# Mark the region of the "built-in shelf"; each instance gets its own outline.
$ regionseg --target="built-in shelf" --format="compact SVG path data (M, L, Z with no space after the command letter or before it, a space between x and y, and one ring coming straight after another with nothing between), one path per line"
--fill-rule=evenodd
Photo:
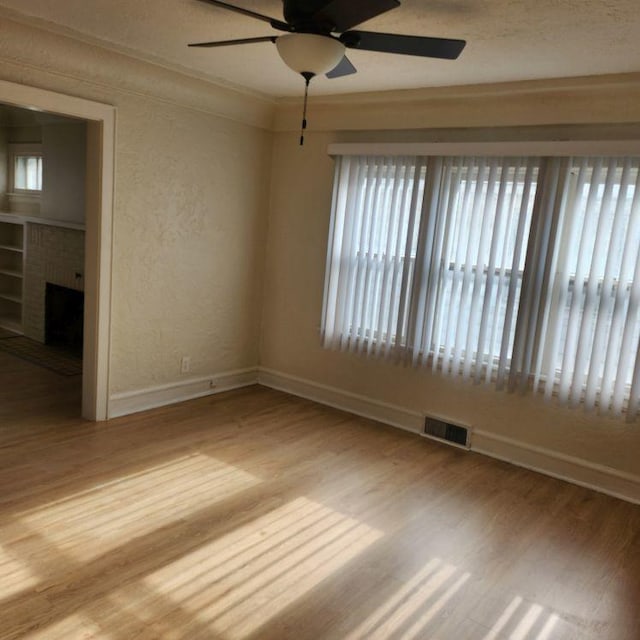
M0 316L0 327L18 334L22 334L23 330L22 322L10 316Z
M0 275L4 275L16 278L23 278L23 276L22 272L0 268Z
M25 221L1 215L0 220L0 327L21 334L23 330L23 285L25 234Z
M66 220L47 218L37 215L33 215L18 213L4 212L0 211L0 223L4 222L13 223L30 223L64 228L83 231L86 229L84 224Z
M22 247L19 248L14 246L0 244L0 250L8 251L12 252L21 253L24 251ZM0 221L0 225L2 224Z

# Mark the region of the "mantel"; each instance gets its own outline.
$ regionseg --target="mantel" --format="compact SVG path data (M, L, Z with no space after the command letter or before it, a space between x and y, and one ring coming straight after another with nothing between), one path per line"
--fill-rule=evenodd
M6 212L0 212L0 221L5 222L17 222L38 224L77 230L81 231L85 231L85 225L79 223L68 221L46 218L37 216Z

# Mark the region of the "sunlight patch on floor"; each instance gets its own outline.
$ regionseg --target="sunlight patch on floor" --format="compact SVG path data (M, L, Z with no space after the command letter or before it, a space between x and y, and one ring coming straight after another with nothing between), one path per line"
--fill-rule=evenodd
M385 603L378 607L355 629L346 636L345 640L356 640L383 639L391 637L407 640L428 637L428 626L451 599L463 586L470 576L469 572L462 574L452 565L445 563L434 557L421 570L403 584Z
M81 561L87 561L130 541L213 505L260 482L258 478L237 468L201 454L194 454L89 490L22 515L23 522L42 535L59 550Z
M26 565L14 557L0 544L0 601L4 599L34 586L38 581Z
M337 571L381 537L383 533L327 507L304 498L298 498L184 557L147 577L145 584L172 601L183 611L194 616L214 632L231 639L244 638Z
M440 593L437 594L437 598L425 609L419 612L407 630L400 636L401 640L413 640L424 637L423 633L431 622L435 619L442 610L453 597L460 590L470 577L471 573L464 573L445 589Z
M536 637L536 640L549 640L552 636L553 630L559 620L559 616L553 612L547 619L545 623L540 632Z
M101 629L99 625L80 613L75 613L60 621L41 629L36 630L24 636L25 640L113 640L113 636Z
M547 613L541 605L528 603L520 596L515 596L498 618L487 634L483 638L483 640L496 640L500 638L507 638L511 640L549 640L560 617L555 613Z
M510 636L510 640L525 640L543 611L543 608L537 604L532 604L519 621L518 624Z
M498 619L489 631L484 637L483 640L495 640L513 617L523 600L520 596L513 597L513 599L501 614Z

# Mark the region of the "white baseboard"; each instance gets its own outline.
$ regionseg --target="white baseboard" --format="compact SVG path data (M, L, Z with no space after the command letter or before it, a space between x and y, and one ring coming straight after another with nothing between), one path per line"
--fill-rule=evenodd
M257 383L258 375L258 368L248 368L200 377L186 379L182 381L160 385L143 389L115 394L110 397L108 412L108 418L113 418L167 405L206 396Z
M478 429L472 429L470 450L525 468L625 500L640 504L640 476L620 471L610 467L593 463L583 459L567 455ZM259 384L305 398L422 435L424 415L394 405L380 402L368 397L347 392L340 389L261 367L257 376Z
M640 505L640 476L578 458L481 430L476 429L473 434L471 450L525 468L613 496Z
M110 397L108 417L113 418L258 383L264 386L279 390L421 435L424 419L422 414L394 405L287 374L264 368L247 368L117 394ZM470 449L475 452L632 502L640 504L640 476L516 440L480 429L473 428Z
M380 402L368 397L344 391L340 389L269 369L260 367L258 377L258 384L279 390L364 417L419 434L421 433L424 421L424 416L395 405Z

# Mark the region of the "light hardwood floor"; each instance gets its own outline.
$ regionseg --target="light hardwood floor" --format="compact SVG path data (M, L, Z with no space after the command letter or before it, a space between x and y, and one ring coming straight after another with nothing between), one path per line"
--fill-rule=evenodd
M0 353L0 637L49 640L252 639L398 639L487 640L495 638L617 640L640 639L640 507L267 389L254 387L98 424L79 420L79 378L63 378Z

